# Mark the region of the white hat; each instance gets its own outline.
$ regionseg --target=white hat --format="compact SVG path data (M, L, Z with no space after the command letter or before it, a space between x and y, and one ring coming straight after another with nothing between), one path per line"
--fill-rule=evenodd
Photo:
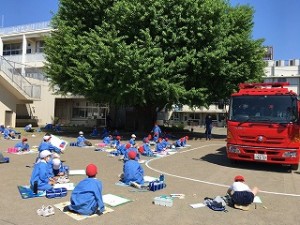
M136 135L134 134L131 135L132 138L136 138Z
M43 138L43 140L47 141L48 140L52 137L48 135L45 135Z
M57 170L60 169L61 165L61 160L57 158L55 158L52 160L53 164L53 169Z
M84 134L81 130L79 133L79 135L83 135Z
M48 150L45 150L41 151L39 156L40 156L41 159L46 158L48 156L52 155L52 153Z

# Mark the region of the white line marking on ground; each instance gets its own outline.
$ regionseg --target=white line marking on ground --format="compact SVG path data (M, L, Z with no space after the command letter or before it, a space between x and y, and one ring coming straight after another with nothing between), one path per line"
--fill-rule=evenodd
M211 182L207 181L190 178L168 173L164 171L158 170L150 166L149 163L152 161L167 157L171 156L173 155L166 155L168 156L154 158L147 161L145 164L148 168L156 172L165 174L166 175L178 178L192 181L206 184L211 185L228 188L229 187L228 185ZM300 197L300 194L296 194L286 193L276 192L260 190L259 192L262 193L277 195L288 196L296 197ZM222 145L220 144L208 144L210 145L206 145L190 149L185 150L177 153L181 154L184 153L206 147L217 145ZM223 144L222 146L224 146Z

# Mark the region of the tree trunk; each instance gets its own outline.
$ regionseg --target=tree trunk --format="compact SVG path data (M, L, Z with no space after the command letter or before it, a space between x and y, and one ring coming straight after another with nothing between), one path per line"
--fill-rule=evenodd
M145 107L136 107L135 110L135 116L136 114L135 121L135 130L142 132L150 133L151 129L152 129L155 122L156 122L157 116L156 107L154 106L149 106Z

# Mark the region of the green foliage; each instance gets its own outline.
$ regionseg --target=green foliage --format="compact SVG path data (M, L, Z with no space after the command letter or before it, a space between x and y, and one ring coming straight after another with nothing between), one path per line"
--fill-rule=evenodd
M60 0L60 7L52 22L55 30L50 37L46 39L46 47L45 51L47 61L46 72L51 81L53 86L58 86L61 93L70 93L82 95L94 101L101 101L115 104L140 107L161 108L167 104L180 103L195 106L207 105L214 101L228 97L236 88L239 83L249 81L260 81L263 74L264 63L262 59L264 52L262 44L263 40L253 40L251 36L253 27L253 9L248 6L231 7L227 1L223 0L85 0L78 1L68 0Z

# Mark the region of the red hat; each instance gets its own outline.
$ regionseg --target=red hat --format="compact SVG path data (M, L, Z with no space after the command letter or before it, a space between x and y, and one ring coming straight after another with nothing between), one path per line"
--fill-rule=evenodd
M235 175L234 181L236 182L240 181L244 182L245 180L243 176L239 175L237 175L236 177Z
M86 168L86 175L90 177L94 177L97 173L97 167L93 164L89 164Z
M142 146L141 145L138 149L138 150L142 155L144 152L144 147Z
M116 139L119 140L122 138L120 136L116 136Z
M23 139L22 137L22 142L28 141L28 139L24 137Z
M186 140L190 139L189 138L189 136L185 136Z
M135 151L129 151L128 153L128 157L131 159L135 159L137 154Z
M128 142L125 147L127 149L129 149L131 146L130 142L129 144Z

